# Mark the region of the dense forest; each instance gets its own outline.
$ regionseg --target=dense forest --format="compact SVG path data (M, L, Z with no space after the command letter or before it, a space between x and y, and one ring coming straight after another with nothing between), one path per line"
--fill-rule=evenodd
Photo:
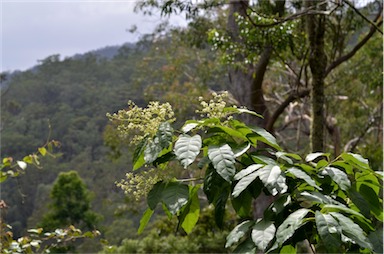
M294 253L308 247L298 235L301 231L314 232L321 218L340 224L340 234L319 232L306 240L319 251L337 252L382 251L382 177L382 123L383 119L382 52L382 3L374 1L359 9L348 1L319 3L315 1L230 1L228 5L217 1L208 1L201 5L186 1L142 1L137 6L138 11L144 12L157 7L165 16L175 12L185 15L189 26L180 29L164 22L151 34L143 35L139 42L101 49L63 59L58 55L49 56L27 71L1 73L1 157L3 161L1 181L1 222L11 225L14 240L29 233L28 229L44 228L51 231L73 225L83 230L98 230L101 234L94 239L83 238L56 251L119 253L240 252L273 250ZM285 185L277 175L273 185L257 174L252 179L240 172L253 169L245 155L250 155L260 171L278 165L288 179ZM288 215L303 212L302 219L313 211L316 222L300 222L293 230L299 232L290 239L279 239L279 229ZM134 130L123 121L138 121L143 127L159 118L166 102L172 106L173 115L152 128ZM335 215L338 208L323 208L324 204L341 206L362 229L351 228L349 232L343 226L346 221ZM266 211L271 202L279 202L282 213L275 216L277 231L270 236L271 229ZM183 137L190 143L201 134L202 140L195 153L191 147L187 158L183 156L179 146ZM186 202L175 209L164 196L175 189L181 201L186 187ZM218 151L234 165L223 168L214 156L213 146L223 145ZM293 169L293 164L309 174L325 167L328 177L316 175L315 181ZM152 119L144 118L146 104L153 105ZM21 161L33 153L36 159L26 168ZM288 199L287 193L292 193L292 205L284 211ZM144 225L150 211L155 214L145 229ZM258 240L257 227L262 227L264 240ZM198 210L197 220L191 223L192 209ZM11 156L17 163L9 169L7 159ZM364 172L373 169L375 179L368 178ZM365 238L353 238L354 233L364 231ZM305 187L294 185L299 178L305 181ZM132 138L141 136L144 142L132 142ZM328 240L333 242L329 248L320 244ZM197 185L182 185L186 178ZM295 195L295 189L309 195ZM136 193L128 188L134 182ZM219 108L223 103L234 108ZM163 210L154 208L161 202ZM2 247L7 238L2 234ZM204 113L207 118L197 122ZM196 159L201 150L204 156ZM168 164L172 169L164 173ZM237 242L245 238L235 250ZM373 193L377 198L366 198ZM154 100L164 104L151 104ZM236 159L227 154L239 155Z

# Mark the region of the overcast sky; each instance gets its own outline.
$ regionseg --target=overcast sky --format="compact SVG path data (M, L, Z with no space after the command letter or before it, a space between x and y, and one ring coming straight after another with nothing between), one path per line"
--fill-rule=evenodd
M54 54L59 54L63 57L70 56L111 45L120 45L124 43L137 41L140 35L127 32L133 25L137 26L140 33L151 32L155 24L160 22L160 16L149 17L142 14L133 12L135 0L121 1L109 0L105 1L55 0L42 1L24 0L1 0L1 6L1 71L25 70L35 65L38 61ZM181 17L173 17L170 22L174 25L181 25L185 23Z

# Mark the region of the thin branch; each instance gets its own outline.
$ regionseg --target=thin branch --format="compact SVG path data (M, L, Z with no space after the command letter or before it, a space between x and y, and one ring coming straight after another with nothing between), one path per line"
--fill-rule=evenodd
M340 57L331 63L327 68L324 75L327 76L331 71L342 63L348 60L356 54L358 50L364 46L373 35L374 34L376 30L375 26L371 26L370 30L360 42L348 53ZM383 21L382 18L383 10L381 10L377 16L374 21L377 25L381 25Z
M271 131L272 131L274 123L275 123L279 116L283 113L285 109L289 104L297 99L305 97L309 95L310 91L308 88L297 93L293 93L288 96L283 103L281 103L270 118L266 126L266 130Z
M377 24L376 24L372 21L369 19L364 15L355 7L354 7L352 3L351 3L347 0L343 0L344 4L345 3L352 9L361 17L375 28L379 33L383 34L383 33L380 29Z
M259 24L255 23L248 13L246 11L246 16L251 23L254 27L262 27L264 28L279 25L288 21L294 20L306 15L331 15L338 7L339 9L339 4L332 9L328 11L324 11L312 10L316 7L314 6L310 7L300 12L293 14L292 15L287 17L268 24ZM249 9L253 12L258 13L252 9L252 8L248 6ZM326 1L319 3L319 5L328 2Z

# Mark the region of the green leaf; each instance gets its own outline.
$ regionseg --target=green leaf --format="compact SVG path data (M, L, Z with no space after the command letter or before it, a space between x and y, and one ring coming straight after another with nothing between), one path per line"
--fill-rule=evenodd
M260 179L271 194L275 196L279 193L282 194L286 192L288 188L288 187L285 182L285 177L279 166L267 165L257 170L255 173Z
M208 156L217 172L220 176L228 182L231 182L235 173L235 159L234 154L229 145L225 143L225 145L218 147L214 146L208 148Z
M357 189L359 190L361 185L363 184L368 186L373 189L377 196L378 194L379 196L380 190L382 188L382 184L380 184L379 180L373 172L367 172L359 173L361 172L356 172L355 177Z
M280 247L287 240L291 237L292 237L296 230L306 223L303 220L310 210L303 208L291 213L278 228L276 234L276 240Z
M201 136L200 135L190 136L185 134L181 134L175 144L174 149L176 156L182 165L185 169L191 164L193 163L200 151L202 144Z
M158 203L162 201L163 192L166 184L164 182L160 181L161 182L156 183L149 192L147 196L147 203L150 209L155 210L156 207Z
M360 155L358 154L348 153L345 153L341 154L341 156L345 161L350 162L356 165L357 166L361 169L370 169L368 160L364 158Z
M161 123L160 123L156 136L158 139L161 148L167 148L172 141L173 133L173 129L170 124L169 122L163 122Z
M258 169L265 166L266 165L260 164L253 164L247 167L247 168L240 171L234 176L234 180L239 180L248 175L254 172Z
M250 192L249 191L245 191L237 197L236 198L232 198L232 205L237 215L241 218L249 218L251 210L252 198L252 196Z
M302 179L311 186L314 187L319 190L322 190L310 176L303 171L299 169L293 167L288 169L287 169L286 173L287 172L293 175L297 178Z
M140 220L140 225L138 230L138 234L141 234L148 223L154 212L154 211L149 208L147 208L142 217Z
M344 207L346 206L337 201L333 199L329 196L323 194L319 192L309 192L305 191L300 193L300 200L304 199L303 198L308 201L311 201L316 203L325 204L331 204L342 207Z
M284 245L281 249L279 253L286 254L296 254L297 252L296 248L294 246L290 245Z
M342 233L346 235L346 236L354 241L359 245L364 248L367 248L371 250L373 249L373 247L369 240L366 236L365 232L361 229L359 225L355 224L351 219L339 213L335 212L331 212L330 214L338 221L340 226L341 226Z
M232 149L234 153L234 157L236 157L236 158L242 155L248 151L251 146L249 142L246 142L234 148L232 148Z
M189 189L187 185L175 182L171 182L167 183L163 191L162 192L162 201L166 206L171 214L175 215L182 207L188 203L189 195Z
M42 147L38 148L38 150L42 156L45 156L47 152L46 148L45 147Z
M272 221L260 220L253 226L251 236L254 243L256 244L257 248L263 252L265 251L270 243L274 237L275 236L276 228Z
M232 193L233 197L237 197L254 181L259 174L255 171L258 169L264 166L265 165L257 164L253 164L236 174L234 179L237 180L241 179L240 180L235 186Z
M218 227L222 229L223 227L224 216L226 211L226 206L227 202L230 192L230 188L224 188L221 193L218 194L214 202L215 209L214 213L215 217L215 221Z
M5 172L1 172L0 179L0 183L5 182L3 181L7 180L8 176Z
M196 127L200 125L199 124L197 121L193 121L193 120L191 121L187 121L181 129L184 133L186 133L192 130Z
M308 154L305 159L306 162L309 162L314 160L320 157L324 156L328 158L329 157L329 153L316 152L314 153Z
M332 180L338 184L341 189L345 191L349 189L351 187L351 183L349 179L347 174L341 170L337 168L331 167L327 167L320 173L323 175L329 175L332 179Z
M273 202L264 213L264 217L268 217L267 213L271 212L275 214L277 214L281 213L284 209L284 208L290 204L291 204L291 196L287 193L282 195L279 198Z
M373 249L375 253L383 253L383 229L382 227L372 232L368 235L368 239L369 239L373 246Z
M380 201L378 196L373 189L368 186L364 184L362 184L359 189L360 194L361 194L368 203L370 209L378 220L383 221L383 205Z
M225 107L223 110L223 112L232 112L242 114L240 113L245 113L260 117L261 118L263 118L263 116L253 111L249 110L245 108L229 107Z
M278 145L276 140L274 136L264 129L259 127L254 126L250 128L252 129L251 130L259 136L257 137L251 135L250 137L255 138L266 144L267 144L272 147L279 151L282 150L280 146Z
M233 253L250 254L255 254L256 252L256 247L251 238L247 238L247 239L243 241L243 242L239 244L233 252Z
M148 140L148 138L147 137L140 141L140 142L135 149L134 153L133 154L133 170L136 170L145 164L144 155L144 151L146 147Z
M238 242L250 229L250 227L255 223L252 221L247 220L236 226L229 234L226 239L226 243L225 247L227 248Z
M183 212L182 219L181 227L184 229L187 234L191 233L193 229L198 221L200 213L200 204L198 196L198 192L197 192L200 186L194 186L198 188L191 188L190 195L190 199L188 203L188 204Z
M367 221L368 219L366 218L361 214L356 211L353 210L347 207L343 206L335 205L331 204L327 204L326 206L325 204L321 210L321 212L323 212L340 211L348 213L364 220Z
M246 136L242 133L234 129L230 128L226 126L218 125L217 125L213 127L209 130L209 133L219 132L223 132L227 134L232 137L236 137L245 140L247 140Z
M159 143L159 139L160 138L156 137L155 138L152 142L148 142L148 143L144 151L144 159L147 164L149 164L155 161L156 160L163 149L162 145Z
M221 177L214 169L212 165L213 164L210 164L206 171L206 174L204 180L203 190L206 195L208 199L209 203L213 203L224 190L230 188L230 184Z
M338 222L331 215L327 214L322 214L321 212L317 211L316 211L315 215L315 219L318 233L323 242L326 249L330 252L337 253L342 243L341 240L341 228Z

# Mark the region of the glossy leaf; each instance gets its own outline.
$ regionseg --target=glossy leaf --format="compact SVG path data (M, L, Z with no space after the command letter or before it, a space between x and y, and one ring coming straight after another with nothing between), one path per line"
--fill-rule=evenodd
M157 159L163 148L162 147L159 142L158 138L156 137L152 142L148 142L148 143L144 151L144 159L147 164L149 164L153 162Z
M317 229L317 230L321 238L324 243L326 249L331 252L339 252L337 251L340 247L342 242L341 241L341 228L339 224L335 219L335 218L328 214L322 214L322 213L318 211L317 210L315 214L315 218Z
M344 153L340 155L345 161L350 162L354 164L360 168L363 169L370 169L368 160L362 157L361 155L352 153Z
M273 195L277 195L278 193L282 194L286 192L288 188L288 187L285 182L285 176L283 175L281 170L279 166L278 166L267 165L257 170L255 173L271 193Z
M265 251L275 235L276 229L275 225L270 221L260 220L253 226L251 235L252 239L256 246L257 246L258 250Z
M192 130L198 126L199 126L199 123L195 121L187 121L183 127L180 129L185 133L186 133Z
M146 147L148 140L148 138L144 138L137 146L134 151L133 156L133 170L136 170L141 167L145 164L144 155L144 151Z
M200 135L190 136L185 134L181 134L175 144L174 149L175 154L177 158L185 169L191 164L194 162L197 156L200 152L200 151L202 144L201 136Z
M189 195L189 189L187 185L175 182L169 182L171 183L167 183L163 191L162 196L162 201L166 206L171 214L175 215L178 211L179 212L182 207L188 203Z
M234 148L232 148L234 153L234 157L236 157L236 158L242 155L248 151L251 146L249 142L246 142Z
M369 240L366 236L365 232L360 228L360 226L355 223L349 218L339 213L335 212L331 212L330 214L338 221L341 228L343 234L354 241L362 247L367 248L371 250L373 249L373 247Z
M173 133L173 129L170 124L169 122L163 122L161 123L160 123L156 136L158 139L158 143L160 144L161 148L167 148L172 141Z
M281 225L277 228L276 235L276 239L277 243L281 246L285 241L292 237L296 230L306 223L303 221L304 217L308 214L309 210L304 208L303 208L294 212L287 217Z
M225 144L225 145L219 147L213 146L215 147L209 147L208 150L208 156L217 172L220 176L228 182L231 182L235 173L235 159L234 154L229 145Z
M341 170L337 168L331 167L326 167L322 172L323 175L329 175L332 179L333 181L337 183L340 188L345 191L349 189L351 187L351 183L349 179L347 174Z
M240 180L235 186L232 193L233 197L238 197L258 176L257 169L258 169L264 166L259 164L258 164L254 164L236 174L235 177L236 180L240 179Z
M158 203L162 201L163 192L166 184L165 183L161 181L161 182L156 183L149 192L147 196L147 203L150 209L155 210L156 207Z
M321 189L316 183L308 174L301 170L297 168L292 167L292 168L287 169L286 173L287 172L290 173L296 177L297 178L302 179L311 186L317 188L315 189L321 190Z
M255 222L251 221L247 220L249 221L245 221L236 226L229 234L226 239L226 243L225 247L227 248L238 242L244 235L248 233L251 227L254 223Z
M254 126L250 128L252 129L251 130L258 135L260 136L258 137L256 137L256 139L276 149L277 150L281 150L281 147L278 145L276 140L274 136L264 129L259 127Z
M320 152L316 152L314 153L308 154L305 159L306 162L310 162L322 156L329 157L329 154Z

